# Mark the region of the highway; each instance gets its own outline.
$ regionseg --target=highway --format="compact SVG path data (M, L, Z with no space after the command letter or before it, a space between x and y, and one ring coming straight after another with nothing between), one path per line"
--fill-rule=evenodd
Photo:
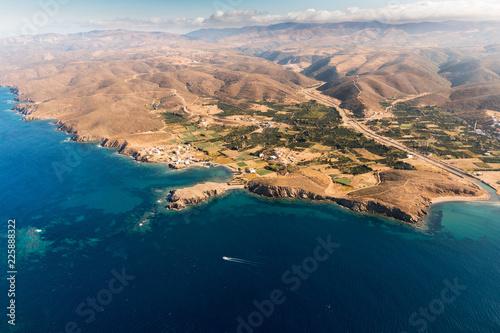
M329 97L324 95L319 95L314 87L308 89L303 89L302 93L311 99L313 99L327 106L334 107L338 110L342 118L344 125L352 128L357 131L362 133L376 141L387 146L392 146L408 153L442 169L462 177L468 177L480 181L480 179L458 168L436 159L424 155L397 142L386 137L381 136L361 124L356 120L352 118L347 114L346 110L342 108L336 103L329 99Z

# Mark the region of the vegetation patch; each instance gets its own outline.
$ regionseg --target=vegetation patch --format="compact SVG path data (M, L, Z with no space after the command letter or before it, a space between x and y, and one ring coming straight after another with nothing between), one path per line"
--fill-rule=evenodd
M250 115L257 111L249 110L243 110L242 108L232 105L227 104L220 102L216 105L222 112L217 114L217 116L224 117L228 116L241 115Z
M482 162L475 162L474 164L480 168L484 169L488 169L492 168L489 164Z
M395 169L400 170L416 170L416 168L412 165L406 162L402 161L397 161L390 163L390 166Z
M196 148L200 149L204 150L203 149L213 146L213 144L211 143L204 142L206 143L200 143L195 145Z
M246 154L243 154L237 157L238 162L239 161L242 161L251 159L252 158L251 156Z
M257 104L259 105L263 105L267 107L277 111L281 111L285 109L286 105L278 104L273 102L263 101L260 102L256 101L249 101L249 103Z
M479 158L482 162L487 163L500 163L500 157L481 157Z
M335 178L333 179L335 183L338 183L346 186L350 186L351 180L347 178Z
M490 135L482 135L474 132L474 125L477 117L481 118L480 112L476 115L463 114L452 110L443 110L436 107L414 107L405 103L398 103L391 108L396 120L391 122L386 119L368 121L368 125L382 130L382 135L399 140L407 146L424 154L433 154L437 156L452 158L469 158L483 155L485 151L494 151L500 148L500 142L491 136L493 129L488 126L482 128Z
M167 112L162 114L164 120L166 124L187 124L188 122L188 120L179 115L174 113Z
M270 174L274 172L274 171L263 168L260 168L256 169L256 171L259 175L264 176L268 174Z
M184 137L181 139L188 143L193 142L199 141L202 139L194 136L187 136L189 137Z
M359 165L352 168L351 168L349 173L353 175L356 175L368 173L373 171L373 169L366 165Z

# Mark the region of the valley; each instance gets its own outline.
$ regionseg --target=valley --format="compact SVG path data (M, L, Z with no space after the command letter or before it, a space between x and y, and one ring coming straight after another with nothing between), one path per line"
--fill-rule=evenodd
M486 193L475 184L480 179L500 192L500 143L492 114L500 110L497 87L500 83L498 48L491 44L485 45L472 33L455 46L444 43L453 33L449 23L428 30L425 26L289 25L237 31L231 36L216 30L180 35L119 30L90 32L85 35L42 35L39 41L10 39L0 50L5 61L0 67L0 84L11 87L20 102L15 109L25 115L25 120L54 119L60 130L70 133L75 141L99 143L143 162L165 163L173 169L222 164L236 173L229 185L246 188L260 195L332 201L351 209L384 215L408 222L421 220L432 200L444 197L486 198ZM415 205L384 195L389 190L405 194ZM495 30L496 26L484 24L480 29ZM280 43L272 43L279 36Z

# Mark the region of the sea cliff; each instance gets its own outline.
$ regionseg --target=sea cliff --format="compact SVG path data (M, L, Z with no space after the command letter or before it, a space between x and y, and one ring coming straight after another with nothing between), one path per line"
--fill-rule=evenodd
M234 185L230 185L223 183L205 182L207 183L201 183L189 188L174 190L169 193L168 200L169 203L168 206L171 209L178 209L176 210L184 209L188 206L196 205L206 201L213 197L219 196L223 194L228 190L232 189L243 188L243 186Z
M328 176L318 171L307 168L303 168L273 177L261 177L250 180L245 186L241 185L234 186L216 183L205 183L196 185L190 188L175 190L170 193L168 207L172 209L183 209L189 206L201 203L213 197L223 195L228 189L239 188L244 188L257 195L272 198L302 199L332 202L356 212L375 214L414 224L427 214L427 210L433 200L447 198L483 199L488 197L487 193L479 187L467 180L454 175L436 172L413 170L388 170L379 173L380 181L378 185L350 192L341 191L338 184L333 184L332 179ZM117 149L119 153L131 156L140 161L148 161L136 148L130 147L127 141L122 139L112 139L100 136L80 134L74 124L57 120L53 123L59 126L58 130L63 131L72 135L72 140L78 142L97 142L103 147ZM39 105L29 102L16 105L13 109L25 115L25 121L39 119L33 116Z
M391 170L380 173L381 184L366 189L350 192L346 194L334 189L328 177L316 171L310 170L300 170L293 173L281 176L268 178L258 178L250 181L245 187L251 192L265 197L276 198L303 199L326 201L332 202L356 212L380 215L410 223L418 222L427 214L427 210L434 199L459 197L473 199L484 199L488 197L487 193L476 185L463 180L454 179L439 173L404 170Z

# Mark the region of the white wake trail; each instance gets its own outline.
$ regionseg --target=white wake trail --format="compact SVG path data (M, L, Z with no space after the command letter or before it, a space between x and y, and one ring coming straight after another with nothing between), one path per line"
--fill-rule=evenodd
M236 258L234 258L223 256L222 258L223 260L237 263L244 264L259 266L267 266L267 264L263 263L255 262L253 261Z

